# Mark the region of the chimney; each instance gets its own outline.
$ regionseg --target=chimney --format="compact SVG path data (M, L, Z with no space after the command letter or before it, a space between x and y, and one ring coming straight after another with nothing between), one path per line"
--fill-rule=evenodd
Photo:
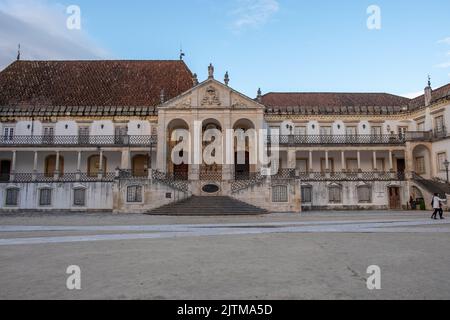
M431 79L429 75L428 80L428 85L425 89L425 106L427 107L431 105L432 100L432 96Z

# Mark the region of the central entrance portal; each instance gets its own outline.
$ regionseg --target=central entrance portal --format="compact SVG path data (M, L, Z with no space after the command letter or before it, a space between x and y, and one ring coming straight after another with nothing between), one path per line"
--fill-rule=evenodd
M241 155L240 158L238 152L236 152L235 155L235 179L238 180L245 180L249 179L250 175L250 159L249 152L245 152L245 155ZM243 158L245 159L245 163L242 163Z

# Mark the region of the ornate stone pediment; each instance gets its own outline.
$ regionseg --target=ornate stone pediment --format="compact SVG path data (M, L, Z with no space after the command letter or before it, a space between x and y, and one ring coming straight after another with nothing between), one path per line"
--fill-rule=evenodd
M201 102L201 105L204 106L220 106L221 104L218 94L218 93L217 89L212 86L208 86L206 89L205 94Z

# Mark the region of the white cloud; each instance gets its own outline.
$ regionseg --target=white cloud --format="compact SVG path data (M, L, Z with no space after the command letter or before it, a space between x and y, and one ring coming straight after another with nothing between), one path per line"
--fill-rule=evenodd
M278 0L237 0L236 4L237 8L231 13L234 17L233 28L238 31L248 27L254 28L259 27L267 23L274 14L279 10L280 6Z
M65 6L58 4L51 4L45 0L0 0L0 70L15 60L17 53L17 46L20 42L22 49L22 59L30 60L94 59L108 56L107 52L95 44L84 30L69 30L66 26L66 21L68 17Z
M436 65L437 68L450 68L450 62L447 62L443 63Z
M450 37L448 37L444 39L438 41L439 44L449 44L450 46Z

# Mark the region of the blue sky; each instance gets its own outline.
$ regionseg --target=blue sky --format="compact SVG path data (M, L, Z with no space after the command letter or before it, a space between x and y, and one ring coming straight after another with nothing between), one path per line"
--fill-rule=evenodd
M0 39L2 38L1 29L7 30L9 40L0 43L6 53L13 56L18 42L22 43L23 59L81 59L95 57L117 59L177 59L181 44L186 54L185 60L189 67L203 79L207 76L207 66L211 61L216 67L216 78L223 79L224 71L229 71L231 80L230 85L243 93L255 97L258 86L264 91L315 91L384 92L413 95L423 91L428 73L432 76L433 88L450 83L450 0L413 1L399 0L348 0L344 1L326 0L307 1L303 0L192 0L188 1L174 0L159 1L153 0L110 1L102 0L0 0L0 12L33 26L33 31L56 35L76 45L76 49L67 49L68 45L55 39L55 49L52 53L52 43L47 37L45 50L31 45L39 34L26 38L27 29L21 29L15 34L10 24L0 22ZM67 31L65 25L66 7L75 4L81 8L82 31ZM381 30L368 30L366 23L368 17L367 8L374 4L381 8ZM47 19L38 19L38 15Z

